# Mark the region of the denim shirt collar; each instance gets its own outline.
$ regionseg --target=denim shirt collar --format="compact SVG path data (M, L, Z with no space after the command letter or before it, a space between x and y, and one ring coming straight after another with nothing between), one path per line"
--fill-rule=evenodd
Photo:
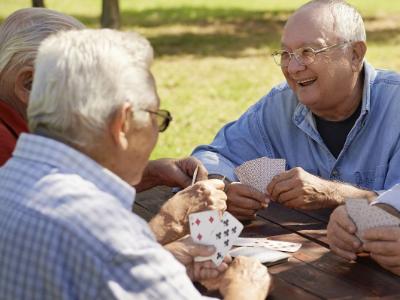
M307 133L312 137L319 142L323 142L320 138L316 128L315 121L309 108L302 104L303 103L298 102L297 106L293 113L292 120L295 125ZM363 67L364 73L364 80L362 100L362 106L360 115L356 122L357 123L366 121L366 118L370 109L371 105L370 101L371 97L370 93L371 91L371 85L375 79L376 75L376 71L368 62L364 61Z

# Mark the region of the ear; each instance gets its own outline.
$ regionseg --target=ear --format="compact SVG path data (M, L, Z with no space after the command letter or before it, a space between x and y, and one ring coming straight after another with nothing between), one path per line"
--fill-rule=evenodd
M18 70L15 79L14 91L20 101L26 105L28 104L30 94L33 80L33 74L34 70L32 66L25 66Z
M362 68L363 64L363 62L366 52L367 48L366 43L362 41L360 41L352 43L352 68L353 72L360 72Z
M117 111L114 116L111 122L110 127L110 131L113 141L117 147L123 150L127 150L129 143L128 138L128 134L130 130L132 119L133 121L133 112L131 104L125 102Z

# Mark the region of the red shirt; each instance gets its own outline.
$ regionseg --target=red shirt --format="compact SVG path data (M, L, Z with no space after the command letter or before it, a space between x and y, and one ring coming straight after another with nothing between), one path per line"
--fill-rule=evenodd
M22 118L22 116L6 103L0 100L0 166L2 166L11 156L16 144L18 138L20 134L24 132L28 132L27 122Z

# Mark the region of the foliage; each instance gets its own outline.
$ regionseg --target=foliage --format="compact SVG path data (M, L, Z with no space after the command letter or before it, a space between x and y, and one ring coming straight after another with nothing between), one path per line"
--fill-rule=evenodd
M123 30L136 30L149 38L155 48L156 60L153 69L157 81L163 108L169 109L173 113L174 120L170 128L160 136L158 145L153 154L153 158L164 157L176 157L188 155L195 146L202 143L209 143L222 125L236 118L266 93L274 85L283 80L283 76L269 55L271 51L279 46L280 34L287 16L297 7L307 1L295 0L286 1L278 0L234 0L162 0L142 1L120 0ZM355 0L350 2L360 9L366 22L369 45L367 59L378 67L400 70L400 1L383 0L378 3L374 0ZM99 27L101 4L99 0L71 1L46 0L47 7L74 15L90 27ZM4 19L8 14L17 9L32 5L30 0L4 1L0 5L0 19Z

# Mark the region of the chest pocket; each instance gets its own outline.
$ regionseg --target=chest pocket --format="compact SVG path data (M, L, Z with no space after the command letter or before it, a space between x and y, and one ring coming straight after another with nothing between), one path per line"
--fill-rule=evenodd
M388 167L388 165L379 165L373 170L362 171L358 171L354 173L355 178L355 182L358 186L370 189L378 190L383 189Z

